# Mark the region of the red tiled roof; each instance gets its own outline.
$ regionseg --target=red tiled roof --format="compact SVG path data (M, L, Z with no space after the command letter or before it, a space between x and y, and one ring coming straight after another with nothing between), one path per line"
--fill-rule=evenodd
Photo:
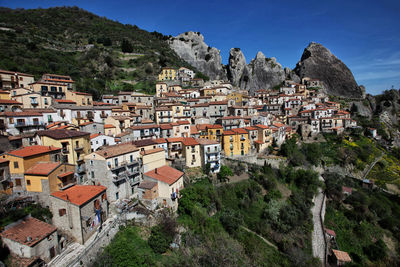
M51 225L32 217L27 217L19 222L15 225L3 231L0 235L4 238L10 239L19 243L32 247L34 246L48 236L58 230L57 228Z
M97 150L95 153L105 158L109 158L137 151L139 150L135 145L129 142L127 143L123 143L115 145L109 146L107 146L100 150Z
M230 130L226 130L228 131L224 131L223 135L233 135L236 133Z
M333 230L325 228L325 232L330 235L334 237L336 237L336 234Z
M176 122L180 125L183 125L190 124L190 122L186 120L181 120L179 121Z
M239 134L248 134L248 133L245 129L241 128L235 128L230 130L232 131Z
M352 261L350 257L347 252L336 250L334 249L332 250L334 254L339 261L347 262L351 262Z
M10 162L9 161L9 160L1 158L0 159L0 163Z
M257 130L255 127L248 126L250 127L245 127L243 128L250 131Z
M86 93L82 92L78 92L74 91L76 92L71 92L77 94L78 95L82 95L91 96L93 95Z
M166 139L162 138L161 138L154 139L155 142L159 144L166 143L167 143Z
M160 151L164 152L164 149L162 148L155 148L157 149L153 149L142 151L140 153L142 156L152 154L159 152L162 152Z
M143 181L139 184L138 188L145 189L151 189L155 187L156 185L157 187L157 182L147 181Z
M94 198L100 194L106 191L107 188L105 186L85 185L75 185L63 191L58 191L51 194L52 196L63 200L68 201L75 205L80 206L86 203Z
M168 184L171 185L173 184L182 177L184 173L169 166L164 166L157 168L148 172L144 173L144 175L157 180Z
M195 125L191 125L190 128L190 133L193 134L199 134L199 132L196 127Z
M37 112L31 112L25 111L27 112L4 112L0 113L0 115L3 115L7 117L21 117L38 116L42 116L42 114Z
M93 122L88 121L90 122L85 122L80 124L79 126L85 126L91 124L93 124Z
M36 133L40 136L46 136L50 138L58 140L62 139L73 138L77 137L90 136L90 133L86 132L71 130L64 129L58 128L60 129L51 130L47 130L39 131ZM68 127L67 125L64 127Z
M19 101L4 99L0 99L0 104L15 104L22 105L22 103L18 102Z
M166 139L168 143L179 142L183 142L184 138L182 137L177 137L173 138L168 138Z
M98 133L95 133L97 134L92 134L90 135L90 139L92 139L97 137L102 134Z
M115 128L117 127L111 124L105 124L104 127L104 129Z
M71 175L75 174L74 173L73 171L68 171L70 172L63 173L58 175L59 178L61 178Z
M61 150L61 148L59 148L52 146L47 146L36 145L32 146L26 147L20 149L14 150L6 153L13 156L22 157L27 157L35 155L47 153Z
M160 128L163 130L166 130L174 128L169 124L160 124Z
M352 194L352 188L348 187L342 186L342 191L348 193Z
M159 125L153 124L151 125L143 125L131 126L130 129L137 130L146 129L155 128L159 128Z
M184 138L183 143L186 146L192 146L199 145L199 144L194 138L190 137L188 138Z
M58 103L76 104L76 102L72 100L57 99L54 100Z
M59 166L63 163L60 162L40 162L29 168L25 173L25 175L48 175L52 172Z

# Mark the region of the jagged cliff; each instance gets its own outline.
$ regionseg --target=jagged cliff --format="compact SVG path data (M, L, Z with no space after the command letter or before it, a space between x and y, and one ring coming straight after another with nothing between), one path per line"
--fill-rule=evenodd
M252 93L257 90L271 88L279 84L286 79L289 79L299 83L300 78L307 77L322 80L328 94L356 98L360 98L365 97L365 90L362 86L358 86L349 68L326 48L320 44L312 43L305 49L303 54L295 69L283 68L274 57L266 58L262 52L258 52L255 58L248 64L240 48L231 48L229 56L229 63L225 66L221 64L220 50L210 47L204 42L204 37L200 33L190 32L186 32L170 39L169 42L171 48L184 60L208 76L212 79L228 79L233 85Z
M305 49L300 60L297 64L294 70L300 78L309 77L323 81L328 94L345 97L360 98L365 96L365 89L357 85L352 73L349 68L326 48L320 44L312 42Z
M226 71L224 66L222 65L221 60L220 51L213 47L208 46L204 41L204 37L198 32L194 32L190 31L190 32L183 33L177 36L172 38L168 41L170 46L181 58L194 67L211 78L212 79L226 79Z

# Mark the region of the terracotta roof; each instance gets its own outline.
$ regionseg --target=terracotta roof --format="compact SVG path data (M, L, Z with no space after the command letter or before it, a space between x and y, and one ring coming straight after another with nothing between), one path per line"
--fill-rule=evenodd
M164 143L168 143L167 142L165 138L156 138L158 139L153 139L156 143L160 144Z
M250 127L248 127L243 128L250 131L257 130L257 128L249 126Z
M339 261L347 262L351 262L352 261L350 257L347 252L336 250L334 249L332 250L334 254Z
M142 151L139 153L143 156L156 153L161 152L161 151L164 152L164 149L162 148L155 148L157 149L153 149Z
M51 194L52 196L63 200L68 201L78 206L81 206L96 197L100 194L106 191L107 188L105 186L85 185L75 185L71 187L62 191L58 191Z
M95 153L105 158L109 158L128 153L136 151L138 151L138 149L136 146L129 142L130 143L123 143L111 146L108 146L100 150L97 150Z
M180 125L183 125L190 124L190 122L186 120L181 120L179 121L176 122Z
M131 129L136 130L146 129L155 128L159 128L159 125L153 124L151 125L140 125L128 127Z
M22 105L22 103L18 102L19 101L4 99L0 99L0 104L15 104Z
M210 105L227 105L228 101L229 100L225 100L223 101L217 101L209 102Z
M230 130L225 130L227 131L224 131L223 135L233 135L236 133Z
M78 137L88 136L91 134L87 132L86 132L71 130L61 129L58 129L54 130L47 130L39 131L36 133L40 136L45 136L49 137L53 139L64 139Z
M28 217L18 222L14 225L9 227L0 234L4 238L10 239L19 243L32 247L51 234L58 230L57 228L51 225L32 217Z
M52 172L63 163L59 162L40 162L29 168L26 172L25 170L25 175L48 175Z
M0 159L0 163L4 163L9 162L9 160L1 158Z
M186 146L192 146L199 145L199 143L193 138L191 137L187 137L189 138L184 138L184 139L182 143Z
M70 172L63 173L58 175L59 178L62 178L67 176L75 174L74 173L74 171L68 171Z
M78 95L82 95L91 96L93 95L86 93L82 92L78 92L74 91L76 92L71 92L77 94Z
M352 194L352 188L348 187L342 186L342 191L347 193Z
M27 112L2 112L1 111L0 116L13 117L21 117L38 116L42 116L42 114L38 112L31 112L25 111Z
M140 140L132 141L132 145L133 144L137 147L141 147L151 145L158 144L152 139L142 139L144 140Z
M166 138L166 139L168 143L179 142L183 142L184 138L182 137L177 137L173 138Z
M195 125L191 125L190 128L190 132L192 135L197 134L199 134L199 132L196 127Z
M155 187L156 185L157 187L157 182L149 181L143 181L139 184L138 188L145 189L151 189Z
M115 128L117 127L111 124L105 124L104 127L104 129Z
M168 124L160 124L160 128L163 130L168 130L173 128L172 125Z
M336 237L336 235L335 231L334 231L330 229L325 228L325 232L330 235L334 237Z
M90 135L90 139L92 139L97 137L102 134L98 133L95 133L97 134L92 134Z
M33 145L35 146L30 146L15 150L5 153L13 156L22 157L22 158L31 156L36 155L47 153L55 151L59 151L62 149L53 146L49 146Z
M245 129L241 128L235 128L230 130L232 131L239 134L248 134L248 133Z
M158 168L157 168L148 172L144 173L144 175L162 182L166 183L170 185L174 184L178 179L182 177L184 173L169 166L163 166Z

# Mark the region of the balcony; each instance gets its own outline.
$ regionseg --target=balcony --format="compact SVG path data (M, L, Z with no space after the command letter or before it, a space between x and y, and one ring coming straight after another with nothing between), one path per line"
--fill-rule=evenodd
M117 175L113 175L112 177L112 181L115 183L120 183L118 182L124 181L126 180L126 176L122 175L118 175L117 177Z
M79 163L83 163L84 162L84 158L82 156L80 157L76 160L78 164Z
M109 116L106 114L100 114L100 118L107 118Z
M82 146L78 147L75 147L74 150L77 151L83 151L84 147Z
M242 138L239 140L244 141L247 139L245 137L240 137Z
M173 151L173 152L182 150L182 147L178 146L172 146L171 151Z
M111 170L111 171L115 171L120 170L125 168L125 165L119 164L118 165L114 165L112 168L110 164L109 167Z
M45 125L42 123L18 123L18 121L15 125L16 128L31 127L40 127Z
M33 106L36 106L40 103L36 102L31 102L32 107Z
M68 147L63 147L61 151L63 154L69 154L69 150Z
M86 172L86 168L84 164L80 165L77 169L77 173L79 174L82 174Z

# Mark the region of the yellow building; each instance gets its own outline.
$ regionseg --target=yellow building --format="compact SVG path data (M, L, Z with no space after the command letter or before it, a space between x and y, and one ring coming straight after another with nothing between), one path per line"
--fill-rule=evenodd
M26 191L31 192L43 192L44 194L49 195L54 192L58 191L67 185L75 182L74 175L75 169L75 165L58 162L39 162L33 166L26 171L25 172L25 181Z
M156 85L156 95L157 97L161 97L163 94L169 92L167 91L168 89L168 85L166 83L162 82L157 82Z
M70 91L66 91L66 92L65 96L66 100L70 100L76 102L77 106L92 106L93 104L93 99L92 95L87 93Z
M42 109L46 109L50 107L52 103L52 98L49 96L43 96L39 93L35 92L31 92L31 93L22 94L20 95L12 96L12 99L19 102L20 103L22 103L23 108L31 108L29 109L35 108Z
M248 154L251 148L251 146L249 138L248 133L245 129L241 128L237 128L225 131L224 130L223 137L223 148L226 156L243 155L244 155Z
M40 81L29 84L34 92L37 92L44 96L50 96L55 99L61 99L65 98L67 90L67 85L63 85L61 84L43 81Z
M242 93L236 92L232 92L226 96L226 99L229 100L233 100L235 101L235 105L242 105L242 104L247 102L248 100L248 96Z
M8 91L0 90L0 100L8 100L12 99L10 97L10 92Z
M139 152L142 158L143 169L143 172L147 172L166 165L165 150L162 148L154 148L156 149L150 149Z
M90 140L90 133L77 131L73 130L46 130L44 131L38 131L37 134L40 140L37 141L43 145L48 146L52 146L62 148L63 161L68 163L73 164L79 165L83 163L83 157L90 153L91 149Z
M111 124L105 124L104 127L104 131L105 135L110 136L116 136L117 134L117 127Z
M13 192L25 192L25 187L24 174L29 168L33 167L36 163L40 162L51 161L60 161L61 157L61 149L53 146L49 146L33 145L35 146L30 146L4 153L1 157L9 162L9 167L11 178L11 186Z
M164 68L163 68L158 76L158 80L160 81L169 80L176 80L176 70L173 68L166 67Z
M273 141L272 129L269 127L268 126L259 124L260 125L256 125L253 127L257 128L258 132L257 137L258 135L258 140L254 142L257 150L257 152L261 152L266 149L270 146L272 145Z
M215 87L210 87L212 88L204 88L200 90L201 97L202 96L211 96L216 95L217 91Z
M12 71L0 70L0 88L6 89L10 89L14 88L23 87L27 88L30 83L34 82L34 76L30 74L28 74Z

